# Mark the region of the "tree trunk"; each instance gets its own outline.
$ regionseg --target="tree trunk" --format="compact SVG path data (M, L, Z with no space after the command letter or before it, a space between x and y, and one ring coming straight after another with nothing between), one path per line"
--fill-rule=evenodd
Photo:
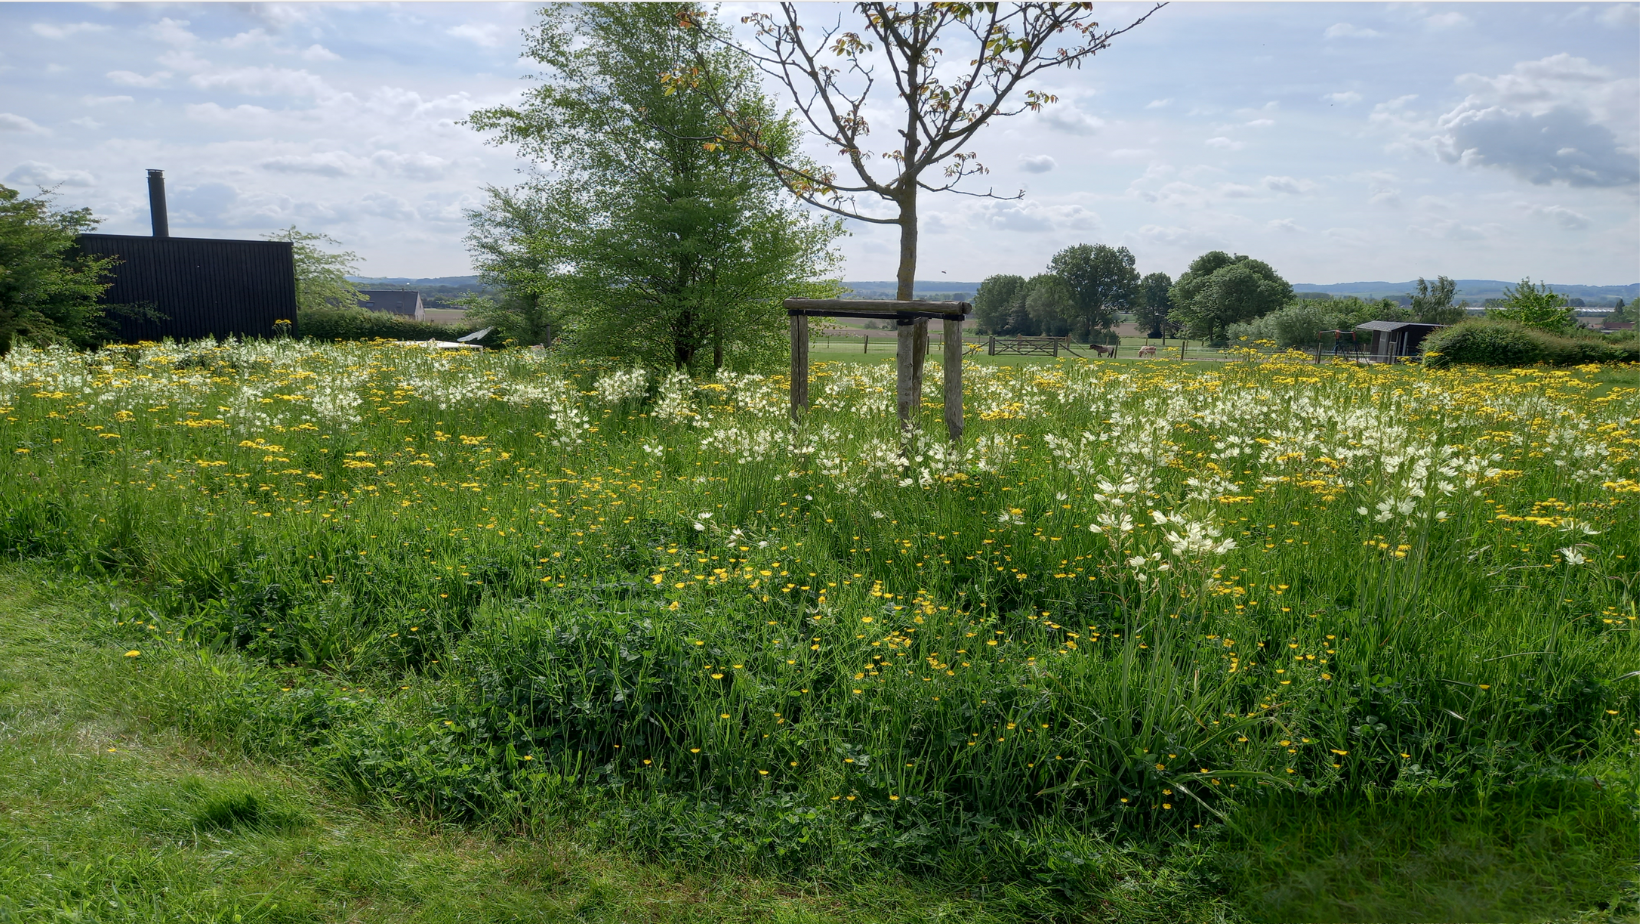
M898 338L899 349L910 351L909 362L903 357L898 364L898 374L910 378L897 384L901 429L908 431L915 427L915 419L921 403L923 372L928 346L927 320L919 319L912 324L909 338L903 334ZM900 212L900 250L897 280L896 299L909 301L914 297L918 250L918 217L915 178L907 176L902 180L906 184L899 200Z

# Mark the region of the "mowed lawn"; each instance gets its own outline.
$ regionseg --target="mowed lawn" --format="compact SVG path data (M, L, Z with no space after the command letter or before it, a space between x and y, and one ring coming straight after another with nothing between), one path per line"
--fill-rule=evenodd
M0 365L0 544L11 559L5 613L2 913L30 920L65 908L90 920L516 919L1249 920L1609 920L1632 914L1640 680L1634 591L1640 522L1633 370L1438 371L1282 360L1228 363L974 360L966 372L969 431L954 449L938 431L938 368L929 369L925 434L903 442L892 425L892 369L869 362L818 362L809 417L792 428L782 378L725 373L704 382L517 353L454 356L388 345L262 344L11 353Z

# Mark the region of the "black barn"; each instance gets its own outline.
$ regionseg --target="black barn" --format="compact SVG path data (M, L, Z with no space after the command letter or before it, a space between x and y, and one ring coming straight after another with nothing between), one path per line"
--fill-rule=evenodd
M79 236L79 246L85 253L118 257L111 271L112 283L101 299L108 306L143 306L164 317L160 320L113 312L121 342L156 341L168 336L181 341L209 337L272 337L281 332L274 322L288 319L293 337L297 316L293 244L285 241L250 241L169 237L162 171L148 171L154 231L154 237L90 233Z
M225 240L84 233L79 239L80 248L87 253L118 256L119 261L112 269L112 284L101 299L105 304L149 306L165 318L159 321L115 315L120 341L159 340L165 337L183 340L230 336L269 337L276 335L275 320L289 320L295 336L296 298L292 243L286 242Z

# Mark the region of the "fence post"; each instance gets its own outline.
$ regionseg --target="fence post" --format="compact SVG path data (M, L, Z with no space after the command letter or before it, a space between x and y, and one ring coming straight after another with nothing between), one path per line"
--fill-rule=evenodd
M1186 345L1187 341L1181 339L1180 356L1181 361L1184 361L1185 355Z
M900 319L896 321L897 333L896 356L896 411L903 436L912 430L912 416L921 397L913 393L915 338L915 321L908 319Z
M959 442L964 428L962 376L963 344L961 334L961 318L955 320L949 319L943 321L944 351L944 416L949 439L953 443Z
M994 334L989 336L988 345L988 355L992 356L996 355L996 338Z
M790 318L791 354L791 377L790 396L792 421L796 424L808 407L808 356L807 317L793 314Z
M863 353L869 353L869 334L862 336L863 346Z

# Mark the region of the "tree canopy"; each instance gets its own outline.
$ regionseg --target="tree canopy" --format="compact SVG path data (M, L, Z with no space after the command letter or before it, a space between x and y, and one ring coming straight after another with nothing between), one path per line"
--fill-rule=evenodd
M98 222L89 209L54 210L49 193L25 198L16 190L0 185L0 355L8 351L15 341L37 344L64 343L82 347L94 346L107 331L99 298L109 285L102 280L115 263L113 258L87 255L78 250L77 235L94 229Z
M1410 296L1415 320L1422 323L1450 325L1462 320L1468 314L1463 307L1454 304L1456 283L1448 277L1438 276L1433 285L1421 277L1417 281L1417 292Z
M330 252L319 245L339 246L340 242L322 233L303 232L293 225L284 230L263 235L266 240L292 242L296 282L298 311L307 311L358 307L363 299L356 285L347 279L347 275L356 275L358 258L352 251Z
M1133 254L1125 247L1079 244L1061 250L1050 260L1049 270L1064 282L1068 295L1068 316L1064 319L1083 335L1113 328L1116 313L1131 308L1137 296L1140 279Z
M1140 281L1138 298L1134 309L1135 321L1148 336L1164 336L1177 332L1178 326L1169 316L1173 306L1169 293L1174 281L1165 273L1157 272L1145 275Z
M1516 288L1505 288L1503 306L1486 311L1489 316L1518 322L1527 326L1553 332L1565 330L1574 325L1574 313L1568 305L1565 296L1553 292L1546 283L1534 285L1529 278L1524 278Z
M469 124L496 133L495 143L513 143L544 170L516 189L487 188L488 204L472 213L470 244L485 278L538 305L545 300L560 310L568 345L577 352L678 369L729 363L744 366L770 360L782 351L786 327L779 301L784 296L831 294L825 279L836 263L829 245L841 229L802 210L751 148L707 140L728 132L719 102L762 126L762 143L769 154L799 164L796 128L761 95L746 62L728 51L708 52L709 71L690 83L674 79L697 64L693 35L682 24L706 15L689 4L592 4L543 8L525 53L544 67L540 83L518 107L500 107L474 112Z
M1169 315L1187 335L1213 341L1224 341L1229 325L1262 316L1289 302L1292 297L1292 287L1268 264L1244 255L1232 255L1219 251L1211 251L1195 259L1169 291L1174 306Z

